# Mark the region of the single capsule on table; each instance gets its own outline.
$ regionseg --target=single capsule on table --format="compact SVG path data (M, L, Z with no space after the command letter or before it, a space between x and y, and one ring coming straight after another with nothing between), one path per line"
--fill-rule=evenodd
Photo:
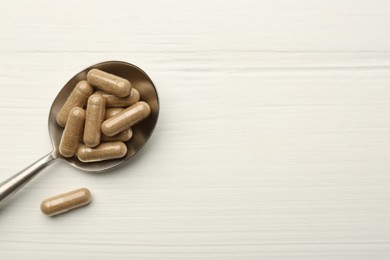
M99 145L101 137L101 125L104 119L105 113L105 99L99 94L92 94L88 100L84 133L83 140L86 146L93 147Z
M120 97L125 97L131 94L131 84L128 80L113 74L108 73L98 69L93 69L88 72L87 77L87 81L92 85L110 94Z
M83 81L78 82L76 86L66 100L64 104L57 115L56 120L58 125L62 127L64 127L66 124L69 113L73 107L79 107L83 108L87 102L87 101L89 97L93 92L93 88L87 81L83 80Z
M85 121L86 115L85 110L79 107L75 107L70 111L67 122L60 141L59 150L60 154L65 157L72 157L76 154L83 132Z
M125 156L127 152L127 146L122 142L106 142L108 143L103 143L98 146L94 148L91 148L84 145L80 146L77 152L78 159L82 162L94 162L121 158Z
M48 198L42 201L40 207L42 212L47 215L52 216L57 215L76 208L86 205L90 203L92 197L90 191L84 187L79 189L75 190Z
M102 125L102 131L105 135L109 136L113 136L129 128L143 120L149 116L151 111L150 106L145 102L141 101L127 108L118 114L104 121Z

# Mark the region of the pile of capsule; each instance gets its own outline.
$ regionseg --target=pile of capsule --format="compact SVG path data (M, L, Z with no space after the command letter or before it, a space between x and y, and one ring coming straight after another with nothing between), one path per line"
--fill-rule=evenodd
M91 69L87 75L87 80L79 81L57 115L56 120L58 125L64 128L59 147L59 151L62 156L69 158L75 156L82 162L91 162L122 158L127 154L127 147L124 142L129 141L133 134L131 127L148 117L151 111L150 107L146 102L140 101L140 94L136 89L131 87L131 83L126 79L120 77L97 69Z

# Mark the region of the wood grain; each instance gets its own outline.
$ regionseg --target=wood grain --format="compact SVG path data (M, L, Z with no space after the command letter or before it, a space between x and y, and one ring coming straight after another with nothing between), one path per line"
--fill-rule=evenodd
M147 146L126 166L106 174L81 173L62 162L54 163L0 211L0 259L51 259L55 257L78 259L381 259L390 259L390 46L390 1L335 1L283 0L269 1L79 1L17 0L0 2L0 157L0 179L5 179L50 151L51 146L47 130L47 116L53 99L70 77L91 64L106 60L124 60L140 66L151 76L158 89L161 102L161 114L156 131ZM41 199L83 186L91 190L94 200L89 206L55 218L47 218L39 210Z

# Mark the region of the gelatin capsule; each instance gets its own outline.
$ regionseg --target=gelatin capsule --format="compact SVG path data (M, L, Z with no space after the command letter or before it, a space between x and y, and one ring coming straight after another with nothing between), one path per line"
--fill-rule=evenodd
M123 108L108 108L106 107L105 111L105 115L104 120L105 120L114 116L118 114L125 109Z
M122 142L106 142L108 143L103 143L98 146L99 147L91 148L84 145L80 146L77 152L78 159L82 162L92 162L108 160L121 158L125 156L127 152L127 146Z
M64 104L57 115L56 120L58 125L62 127L64 127L66 124L69 113L73 107L84 107L89 97L93 92L93 88L87 81L83 80L83 81L78 82L76 86L66 100Z
M85 121L86 115L85 110L79 107L75 107L70 111L66 125L62 135L59 147L59 151L62 156L67 157L72 157L76 154L83 132Z
M111 136L107 136L104 134L102 134L101 141L104 142L109 142L120 141L125 142L130 140L133 134L133 132L131 128L126 130L125 130L118 134L110 137Z
M105 135L109 136L113 136L129 128L148 117L151 111L150 106L145 102L141 101L127 108L118 114L104 121L102 125L102 131Z
M129 96L125 97L118 97L114 95L100 91L95 92L98 93L102 95L106 100L106 106L107 108L126 107L130 106L134 104L140 100L140 95L139 91L134 88L132 88L131 93Z
M89 97L86 113L86 117L84 133L83 140L86 146L90 147L94 147L99 145L101 137L101 126L104 119L105 113L105 99L99 94L94 94Z
M87 81L92 85L110 94L120 97L125 97L130 95L131 91L131 83L126 79L120 77L116 75L111 74L98 69L93 69L88 72L87 77Z
M81 188L76 190L75 190L48 198L42 201L40 207L42 212L47 215L52 216L57 215L76 208L89 204L91 201L92 196L89 190L85 188Z

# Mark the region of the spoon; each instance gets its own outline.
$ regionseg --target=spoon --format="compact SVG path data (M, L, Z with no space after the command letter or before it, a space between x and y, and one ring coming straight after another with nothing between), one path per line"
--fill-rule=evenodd
M109 170L122 164L131 158L145 145L152 133L157 122L159 111L159 103L157 91L151 79L146 73L136 66L126 62L118 61L107 61L90 66L77 74L68 81L56 97L51 107L48 121L49 133L54 150L18 173L12 176L0 184L0 205L4 205L6 201L39 173L43 169L58 159L62 159L69 164L80 170L88 172L101 172ZM130 141L126 142L128 151L125 157L118 159L97 162L85 163L79 161L76 157L68 158L61 156L58 149L62 134L63 128L57 125L55 117L78 82L86 79L88 71L95 68L102 70L122 77L130 81L133 87L140 91L141 99L149 104L151 112L148 118L136 125L132 127L133 135Z

